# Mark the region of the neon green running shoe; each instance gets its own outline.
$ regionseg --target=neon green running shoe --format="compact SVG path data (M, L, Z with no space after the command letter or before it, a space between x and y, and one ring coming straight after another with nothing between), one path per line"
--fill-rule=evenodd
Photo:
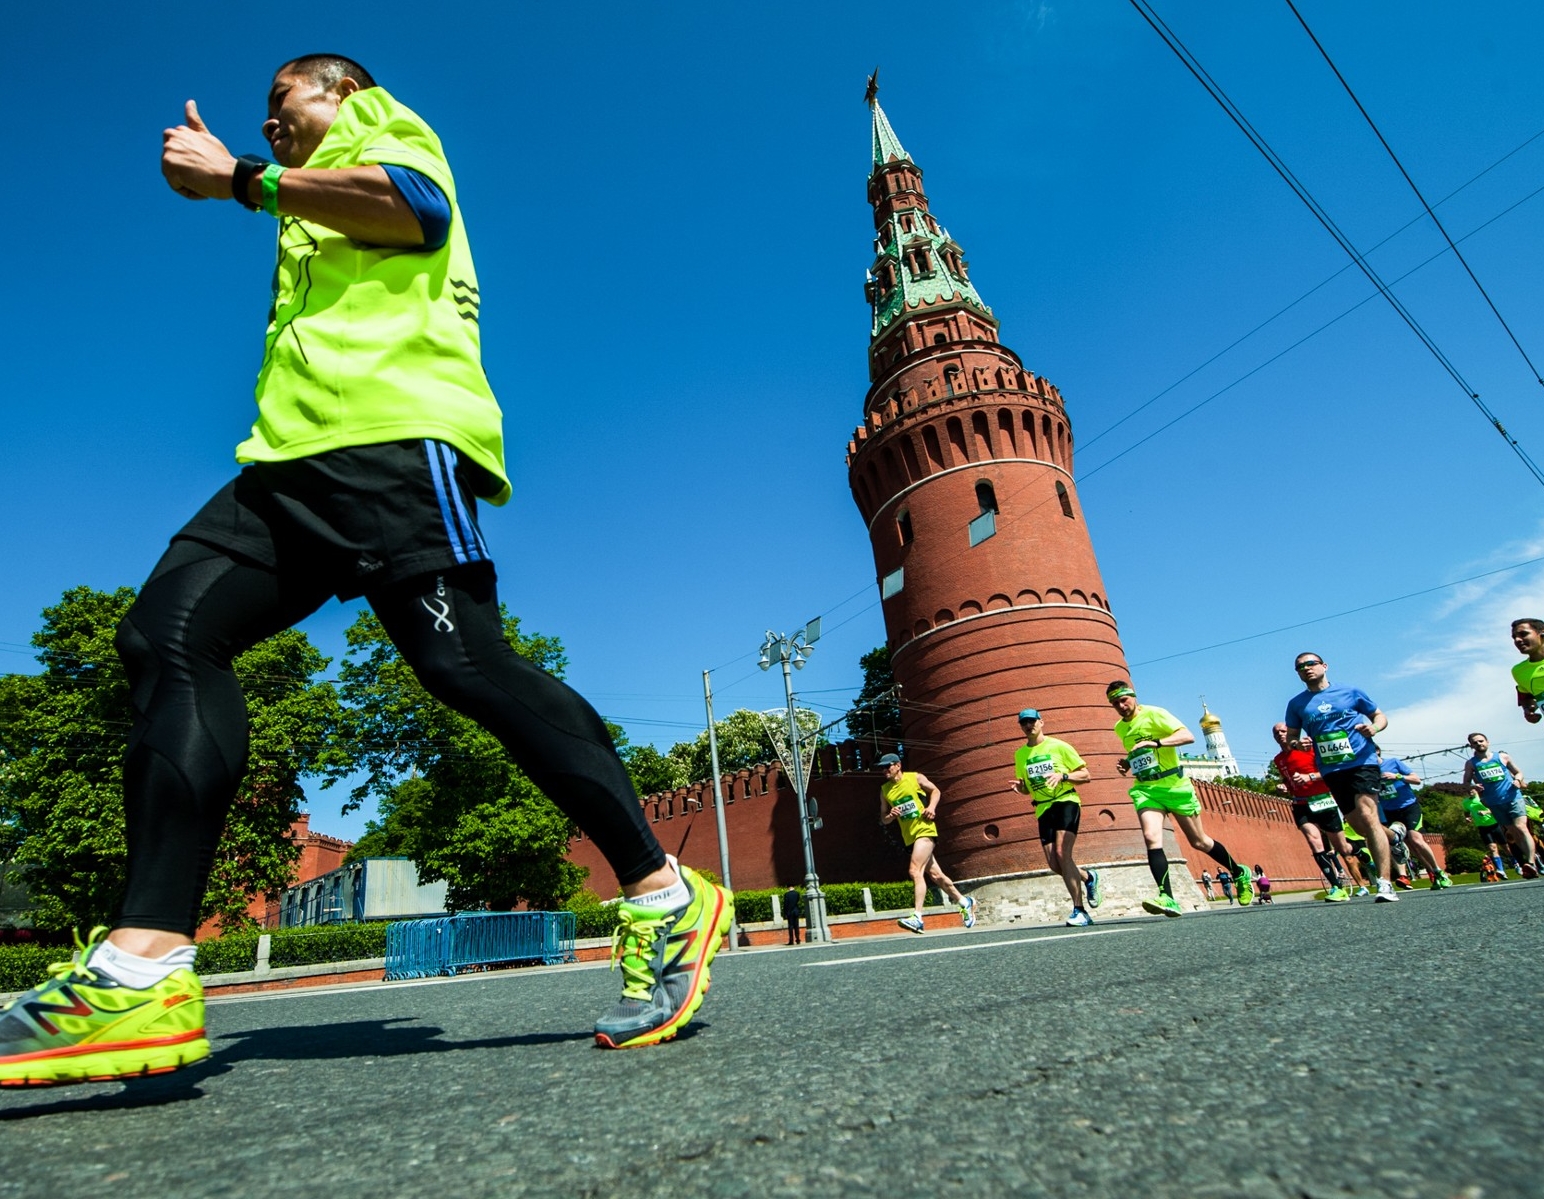
M732 893L702 878L688 867L676 866L692 895L687 904L671 912L645 908L622 901L619 906L621 920L613 936L612 968L621 965L624 981L621 1000L595 1023L596 1043L607 1048L627 1048L648 1045L672 1039L697 1011L710 985L710 964L723 937L731 931L734 909Z
M1438 871L1430 886L1433 890L1450 888L1453 884L1450 876L1444 871Z
M0 1086L30 1086L118 1080L169 1072L207 1057L211 1051L204 1031L204 1003L200 980L190 969L179 969L149 989L130 988L91 968L90 959L109 931L98 926L83 946L76 934L78 952L74 961L50 965L51 980L11 1001L0 1012Z
M1241 867L1236 877L1237 899L1239 906L1248 906L1254 901L1255 893L1254 882L1252 873L1248 867Z
M1351 897L1348 891L1343 887L1337 886L1325 892L1324 901L1332 903L1349 902Z
M1183 915L1183 909L1175 899L1166 893L1161 893L1154 899L1144 899L1141 906L1151 914L1178 917Z

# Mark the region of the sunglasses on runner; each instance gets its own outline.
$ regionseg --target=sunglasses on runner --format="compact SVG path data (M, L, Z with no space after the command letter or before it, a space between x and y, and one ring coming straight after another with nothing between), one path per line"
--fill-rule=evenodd
M1322 666L1324 662L1317 660L1298 662L1293 669L1300 671L1306 668L1317 666Z

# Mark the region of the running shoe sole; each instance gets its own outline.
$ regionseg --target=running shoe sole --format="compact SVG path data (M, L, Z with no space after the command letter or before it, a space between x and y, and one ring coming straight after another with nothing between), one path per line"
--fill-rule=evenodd
M1153 899L1143 899L1142 906L1148 913L1170 917L1179 917L1184 913L1176 907L1168 907Z
M27 1087L117 1081L168 1073L209 1057L211 1051L203 1029L179 1036L163 1038L153 1042L135 1041L97 1045L82 1045L66 1051L46 1052L9 1057L0 1063L0 1087Z

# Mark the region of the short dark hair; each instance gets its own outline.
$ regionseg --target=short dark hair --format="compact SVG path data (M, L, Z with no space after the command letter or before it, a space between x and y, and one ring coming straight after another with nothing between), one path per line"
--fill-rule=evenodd
M1467 736L1466 741L1472 741L1473 738L1478 737L1482 738L1488 741L1488 737L1485 733L1476 731L1478 732L1472 732Z
M1107 684L1106 691L1107 696L1116 690L1129 688L1134 689L1129 681L1125 679L1117 679Z
M332 89L345 77L354 79L362 88L372 88L378 86L369 71L356 61L341 55L331 54L307 54L288 61L278 68L275 74L288 70L297 70L313 82L325 89Z
M1544 633L1544 619L1533 617L1515 619L1511 623L1511 627L1514 631L1520 625L1528 625L1537 632Z
M1322 665L1325 661L1324 655L1315 651L1303 651L1294 656L1294 667L1301 658L1310 656L1318 659Z

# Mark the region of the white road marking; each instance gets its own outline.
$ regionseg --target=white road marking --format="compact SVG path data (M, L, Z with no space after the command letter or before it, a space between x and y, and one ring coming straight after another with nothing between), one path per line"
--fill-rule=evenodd
M907 957L991 949L1047 941L1073 941L1088 937L1134 931L1127 928L1104 929L1078 934L1052 934L979 944L915 950L845 958L833 961L801 963L804 968L815 968L853 965Z

